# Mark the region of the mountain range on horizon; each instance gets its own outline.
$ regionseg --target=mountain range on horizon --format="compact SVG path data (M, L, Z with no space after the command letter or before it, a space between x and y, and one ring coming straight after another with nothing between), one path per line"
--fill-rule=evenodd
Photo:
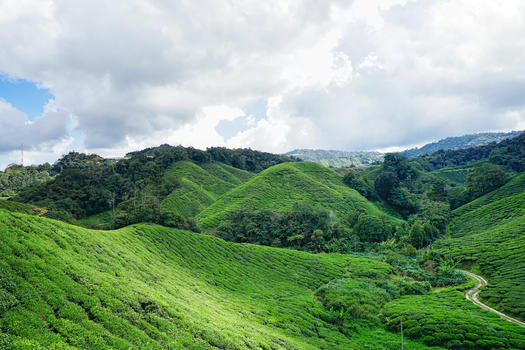
M340 168L373 164L382 161L385 153L377 151L347 151L335 150L313 149L295 149L282 155L296 157L305 161L312 161L328 167ZM524 132L525 131L498 132L489 132L468 134L460 136L448 137L434 142L428 143L418 148L413 148L397 152L406 157L411 158L423 155L430 155L441 150L456 150L476 147L486 145L493 142L498 142L515 137Z

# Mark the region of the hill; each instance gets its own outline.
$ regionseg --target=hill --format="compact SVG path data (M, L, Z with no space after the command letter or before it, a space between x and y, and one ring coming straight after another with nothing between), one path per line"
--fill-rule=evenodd
M188 147L163 145L158 147L130 153L126 158L115 161L106 160L96 155L88 155L72 152L58 160L51 168L55 176L50 180L37 185L21 189L13 199L20 202L29 203L48 208L69 212L77 219L84 219L93 215L102 213L134 197L148 187L157 189L155 201L161 200L166 195L173 190L176 183L162 182L164 173L173 164L179 161L190 161L196 164L203 164L211 162L219 162L234 168L251 172L259 172L273 165L294 160L289 157L255 151L248 149L238 149L232 150L220 147L209 148L205 151Z
M525 298L523 292L525 288L525 226L525 173L516 177L502 187L479 198L453 211L454 216L450 225L450 238L439 241L433 245L436 250L460 260L465 267L479 273L488 279L490 283L486 289L481 292L480 297L490 305L519 318L525 319Z
M222 195L237 186L245 182L251 178L253 174L243 170L237 169L222 163L214 162L206 163L199 165L186 161L182 161L174 164L165 172L164 177L179 182L179 186L174 189L161 203L162 207L176 212L184 216L194 217L204 209L210 205Z
M419 148L414 148L400 152L403 156L410 157L416 157L422 155L430 155L441 150L456 150L476 147L486 145L493 142L498 143L506 139L513 138L524 132L522 131L511 131L513 132L501 133L493 133L495 132L471 134L455 137L450 137L431 143L425 145Z
M295 157L305 161L311 161L329 167L338 168L365 165L382 161L383 157L383 153L372 151L367 151L351 152L332 150L310 149L297 149L284 154L287 156Z
M397 276L392 266L363 257L307 253L267 247L229 243L213 237L154 225L141 224L114 231L94 231L43 218L0 210L0 348L81 348L150 349L173 348L202 349L390 349L399 342L399 334L387 332L379 322L377 305L391 299L411 282ZM367 313L346 316L348 304L342 299L331 305L334 284L342 286L349 281L357 283L352 290L361 294ZM407 342L412 349L427 348L418 342Z
M412 349L430 349L435 344L449 346L448 329L462 329L460 333L474 338L478 349L491 349L496 338L500 348L518 348L525 343L525 331L473 306L459 293L436 291L428 295L419 295L425 284L400 275L391 265L370 258L336 254L315 254L283 249L226 242L210 236L148 224L140 224L113 231L95 231L44 218L0 210L0 349L32 349L45 348L82 349L103 348L126 349L375 349L393 349L399 346L398 322L403 314L407 338L421 338L416 341L405 338L405 347ZM419 330L414 325L414 319L422 320ZM452 290L470 288L469 283ZM422 338L426 333L436 336Z
M150 182L140 190L135 192L133 196L117 205L114 214L110 210L92 215L79 221L84 227L100 229L109 229L123 226L140 221L132 217L135 212L154 210L160 213L168 213L172 217L178 217L184 219L190 219L194 217L205 208L213 203L221 195L252 177L252 173L232 167L220 162L210 162L199 164L186 160L182 160L174 163L159 175L160 179ZM150 217L144 217L145 221L157 221Z
M210 206L201 212L197 217L202 228L210 231L238 210L243 209L255 209L268 208L283 212L292 209L297 203L301 202L331 210L340 218L346 216L350 210L364 210L373 214L380 211L376 206L364 198L356 191L345 186L342 182L342 176L331 170L318 164L310 162L296 162L276 165L258 174L245 183L226 193Z

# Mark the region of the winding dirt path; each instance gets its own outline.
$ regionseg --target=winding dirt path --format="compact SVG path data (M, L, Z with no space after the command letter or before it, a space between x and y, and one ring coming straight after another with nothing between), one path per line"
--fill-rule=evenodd
M525 322L523 322L494 309L478 300L478 295L481 287L485 286L489 283L487 280L480 276L465 270L458 270L472 277L477 280L477 286L469 290L465 293L465 297L469 300L483 309L490 311L497 314L497 315L506 320L516 324L520 326L525 327Z

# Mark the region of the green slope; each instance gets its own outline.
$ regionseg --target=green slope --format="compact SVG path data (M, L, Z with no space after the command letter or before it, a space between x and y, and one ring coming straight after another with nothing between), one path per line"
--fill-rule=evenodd
M113 231L94 231L48 219L0 210L0 349L73 348L162 349L390 349L399 345L399 334L387 332L381 324L363 324L348 318L353 327L347 327L337 322L338 309L333 312L325 309L314 293L322 285L334 279L343 277L365 281L386 281L395 278L393 267L368 258L323 254L314 255L302 252L226 242L209 236L144 224ZM424 349L421 343L407 342L409 349Z
M17 212L33 215L37 214L43 209L40 209L30 204L21 203L7 200L0 200L0 209L4 209L8 211Z
M468 174L473 168L470 166L451 166L433 171L430 173L444 180L454 184L464 186L466 182L466 178Z
M223 163L217 162L210 162L198 165L190 161L178 161L169 167L163 174L163 183L178 184L178 186L161 201L161 209L172 211L179 214L184 217L194 217L205 208L212 204L219 196L250 179L253 175L252 173L232 167ZM112 216L111 211L106 211L101 213L95 214L83 219L79 220L80 224L88 228L107 229L111 228ZM153 185L150 184L137 194L136 198L139 202L142 198L151 198L154 192ZM116 209L116 215L118 216L123 206L134 200L131 199L126 202L121 203Z
M296 162L294 163L285 163L274 166L258 174L245 183L226 193L210 206L204 210L197 216L200 226L207 230L215 227L232 213L242 208L254 209L271 208L280 211L291 210L297 202L305 202L312 205L319 205L333 211L336 216L343 217L352 209L363 209L368 212L373 213L379 212L378 208L355 191L342 184L342 176L324 166L310 162Z
M400 328L402 318L405 334L409 337L419 339L428 345L438 345L448 349L475 349L479 350L502 349L525 349L525 328L519 326L502 319L497 315L489 311L484 310L464 298L465 291L475 286L475 282L471 280L470 282L459 286L445 288L433 291L425 295L414 295L404 296L386 304L383 310L388 329L395 330Z
M499 189L477 199L455 210L453 219L450 227L451 237L438 242L433 246L443 254L451 255L457 259L462 259L465 266L477 272L489 280L489 286L480 293L480 297L489 304L509 314L525 319L525 174L521 174Z
M210 163L206 163L200 166L188 161L180 161L171 166L165 173L165 177L169 182L171 178L180 182L180 186L177 188L162 201L161 207L175 211L184 216L191 217L195 216L205 208L210 205L221 195L248 180L253 175L249 172L237 169L222 163L214 162Z

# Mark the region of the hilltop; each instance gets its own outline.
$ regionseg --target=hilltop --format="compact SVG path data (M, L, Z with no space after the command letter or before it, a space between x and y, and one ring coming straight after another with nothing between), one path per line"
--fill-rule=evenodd
M207 207L217 200L220 196L239 185L249 180L254 174L243 170L237 169L220 162L212 162L199 165L186 161L174 163L166 172L164 178L171 178L175 181L179 181L179 186L174 190L162 201L161 206L168 209L176 211L179 215L194 217Z
M293 209L296 203L301 202L331 210L337 217L342 218L352 210L361 209L372 214L379 213L379 209L356 191L349 188L343 184L341 175L327 168L312 162L298 162L294 163L285 163L271 167L253 177L245 183L228 192L198 215L199 225L205 229L212 229L235 212L241 209L253 209L270 208L281 212Z
M430 143L418 148L414 148L400 152L403 156L410 157L416 157L422 155L430 155L441 150L456 150L483 146L493 142L498 143L504 140L518 136L524 132L522 131L511 131L513 132L501 133L492 132L486 133L469 134L456 137L448 137L435 142Z

